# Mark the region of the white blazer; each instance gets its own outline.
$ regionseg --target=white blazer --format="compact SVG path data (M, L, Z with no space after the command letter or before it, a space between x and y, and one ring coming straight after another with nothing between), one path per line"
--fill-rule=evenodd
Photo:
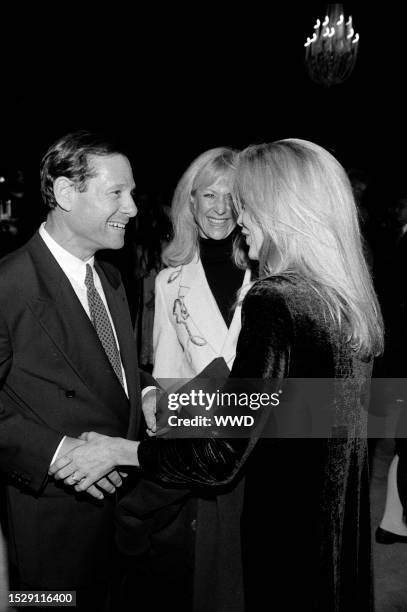
M223 357L231 370L236 352L236 346L241 326L241 302L244 294L250 286L250 269L246 270L242 286L242 294L228 329L208 284L200 258L197 256L191 263L174 268L170 267L163 270L156 277L155 292L155 310L153 334L154 360L153 376L158 379L164 388L175 386L176 381L164 381L159 379L189 379L195 376L217 357Z

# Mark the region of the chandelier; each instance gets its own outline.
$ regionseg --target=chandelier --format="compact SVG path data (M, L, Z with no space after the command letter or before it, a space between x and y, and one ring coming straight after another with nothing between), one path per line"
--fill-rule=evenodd
M306 49L305 61L309 75L313 81L329 87L342 82L348 78L352 72L356 61L359 41L359 34L355 33L351 16L346 18L343 11L342 4L329 4L324 20L317 19L312 37L308 37L304 45Z

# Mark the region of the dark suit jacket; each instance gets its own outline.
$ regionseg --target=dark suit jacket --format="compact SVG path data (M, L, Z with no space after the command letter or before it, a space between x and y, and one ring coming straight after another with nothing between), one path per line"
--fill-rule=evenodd
M100 262L97 268L115 326L127 379L129 398L125 394L112 369L95 331L67 278L37 233L26 245L0 262L0 471L8 483L9 545L12 561L18 566L21 580L30 584L54 589L86 586L102 578L109 571L114 505L114 497L99 503L86 494L79 495L48 478L47 471L54 453L64 434L75 437L84 431L92 430L112 436L135 437L140 425L140 384L136 350L125 292L118 273L112 266Z

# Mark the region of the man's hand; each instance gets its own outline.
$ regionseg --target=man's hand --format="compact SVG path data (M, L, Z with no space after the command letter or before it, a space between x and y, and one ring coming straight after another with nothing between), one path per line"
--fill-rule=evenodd
M156 416L157 404L159 392L157 388L152 388L143 396L142 403L142 408L147 427L147 434L150 436L155 436L157 428L156 421Z
M94 434L94 443L87 442L83 439L66 438L58 454L57 458L49 468L49 474L53 475L57 480L64 480L65 484L72 486L79 492L85 491L97 499L103 499L104 495L100 489L108 493L113 493L117 487L121 486L122 482L120 474L114 469L115 465L109 449L109 444L114 438Z
M102 435L94 432L86 432L81 435L81 440L86 443L74 449L70 454L60 458L52 464L50 471L56 479L63 479L66 484L74 485L76 491L81 492L86 491L96 497L101 498L100 492L97 496L98 489L95 485L109 488L113 484L119 486L117 479L121 476L113 469L118 465L139 466L138 457L138 448L139 442Z
M65 436L61 446L58 451L51 466L60 458L67 455L71 452L77 447L82 445L86 442L79 438L74 438L69 436ZM52 473L49 471L50 475Z

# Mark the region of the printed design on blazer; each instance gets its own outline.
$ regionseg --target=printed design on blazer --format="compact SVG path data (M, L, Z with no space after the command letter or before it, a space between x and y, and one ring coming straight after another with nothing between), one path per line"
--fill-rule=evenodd
M201 336L193 335L188 325L187 320L190 316L182 297L178 297L174 300L173 311L173 315L177 324L184 326L191 342L197 346L203 346L207 344L207 341L203 338Z
M168 279L167 280L167 284L169 284L173 282L178 278L181 273L182 269L182 266L180 266L180 268L171 273Z

